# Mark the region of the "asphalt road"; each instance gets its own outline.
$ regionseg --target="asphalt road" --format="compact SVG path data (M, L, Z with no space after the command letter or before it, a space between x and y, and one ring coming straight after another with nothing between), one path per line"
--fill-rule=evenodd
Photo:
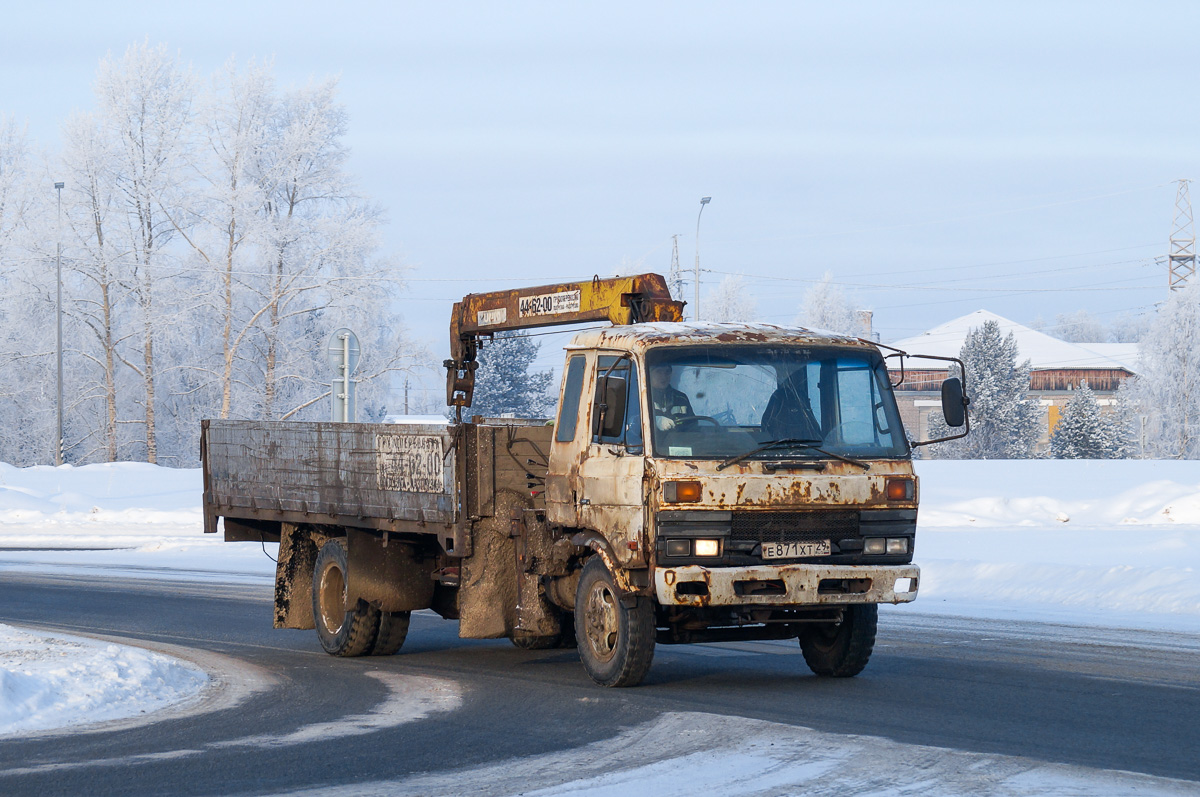
M1200 639L1192 636L885 613L873 661L860 677L848 680L822 680L810 675L793 641L658 647L654 666L642 687L604 690L589 682L572 650L519 651L506 641L459 641L454 623L417 614L403 652L389 658L335 659L320 652L313 632L272 630L270 591L266 586L7 573L0 577L0 620L68 631L113 635L221 654L274 674L272 685L231 708L136 727L92 733L7 739L0 743L0 794L253 794L391 780L567 749L603 739L666 712L695 711L762 719L832 732L886 737L897 741L1200 781ZM313 725L370 713L389 693L380 673L443 677L461 685L462 707L408 723L287 745L245 744L235 740L292 733Z

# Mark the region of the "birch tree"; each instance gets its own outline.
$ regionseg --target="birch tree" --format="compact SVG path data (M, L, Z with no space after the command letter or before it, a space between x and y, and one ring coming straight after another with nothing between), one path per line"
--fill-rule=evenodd
M216 372L207 372L219 382L220 403L219 418L230 418L241 351L266 307L253 305L245 276L259 266L256 250L263 240L267 196L260 168L263 152L273 145L268 136L275 110L274 84L269 64L252 64L240 71L234 59L228 60L216 77L201 107L202 147L193 166L201 192L199 200L183 210L188 216L172 220L173 225L206 270L215 278L216 290L208 294L216 300L206 303L212 318L219 319L221 352ZM203 363L195 363L192 368L205 372Z
M748 287L745 278L739 275L729 275L724 277L718 285L706 298L704 303L706 320L722 322L745 322L753 320L757 312L756 302L749 294Z
M0 372L5 377L0 385L0 413L10 421L0 425L0 456L10 463L20 466L54 462L50 418L54 402L52 368L54 349L52 285L44 275L54 267L49 244L36 245L37 232L47 232L45 206L38 205L33 184L35 179L28 139L23 126L10 117L0 116L0 280L6 299L0 308Z
M831 272L826 272L821 281L810 288L806 292L797 324L813 329L825 330L841 334L856 336L862 334L862 324L858 313L849 302L841 288L833 283L833 276Z
M98 396L102 404L100 428L85 433L84 437L98 435L104 461L117 461L120 455L118 427L118 368L121 358L118 349L128 334L117 327L122 316L120 306L128 295L121 273L124 256L113 244L114 209L118 203L109 167L116 155L93 114L78 114L69 121L64 130L64 148L61 161L66 185L66 222L70 229L73 256L68 259L68 272L73 275L71 295L71 315L91 339L80 344L75 351L98 376L84 380L82 401ZM85 449L79 453L84 460L91 454Z
M1154 458L1200 459L1200 357L1200 282L1193 281L1183 289L1172 292L1168 300L1159 310L1148 332L1139 344L1140 372L1134 379L1131 396L1145 418L1145 454Z
M154 464L158 458L156 419L156 364L154 349L160 326L168 322L166 309L156 305L156 281L171 266L167 247L176 232L168 209L178 205L184 164L189 161L188 140L195 89L192 77L163 46L132 45L120 61L109 57L101 61L96 86L100 118L117 150L112 166L114 182L124 208L124 223L121 231L132 260L129 284L139 309L141 357L121 357L122 362L137 374L145 388L142 406L147 461Z

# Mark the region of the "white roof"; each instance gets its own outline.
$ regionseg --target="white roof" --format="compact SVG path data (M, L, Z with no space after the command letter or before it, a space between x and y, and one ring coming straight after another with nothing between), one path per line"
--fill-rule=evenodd
M1033 370L1062 369L1118 369L1135 373L1137 366L1137 344L1077 344L1058 339L985 310L979 310L935 327L919 335L888 344L911 354L927 354L957 358L967 335L988 321L996 321L1003 335L1014 334L1018 347L1018 360L1030 359Z

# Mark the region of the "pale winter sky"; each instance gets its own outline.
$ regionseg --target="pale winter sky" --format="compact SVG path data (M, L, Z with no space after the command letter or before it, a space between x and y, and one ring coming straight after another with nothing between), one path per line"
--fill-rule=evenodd
M386 247L412 266L408 321L441 357L450 302L468 292L608 274L637 265L666 274L676 232L684 266L693 266L698 197L712 195L700 227L705 290L727 273L747 274L763 320L789 324L808 285L828 270L860 304L873 308L884 340L902 338L981 307L1022 322L1084 308L1108 320L1165 298L1166 272L1153 258L1166 252L1177 177L1200 177L1194 38L1200 6L1189 3L623 3L331 3L275 2L108 3L11 4L0 32L0 112L28 120L32 137L51 148L68 113L91 106L90 88L99 59L144 39L168 44L205 77L230 56L273 58L281 85L337 74L350 118L351 165L366 192L387 210Z

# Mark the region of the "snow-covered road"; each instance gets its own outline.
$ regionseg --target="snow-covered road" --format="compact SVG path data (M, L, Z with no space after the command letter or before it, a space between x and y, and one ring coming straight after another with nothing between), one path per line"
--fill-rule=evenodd
M1200 633L1200 462L918 462L923 504L916 559L923 569L921 596L915 604L887 609L892 613L941 614ZM195 580L271 583L274 545L229 544L201 533L200 472L125 463L82 467L16 469L0 464L0 572L107 573ZM652 780L704 760L713 774L700 779L715 794L749 794L752 784L809 792L822 782L820 773L844 760L839 750L858 750L857 756L912 756L941 762L924 767L931 794L964 793L954 773L962 770L997 794L1038 793L1030 784L1054 785L1043 793L1182 793L1196 785L1057 767L1000 757L980 758L923 748L905 750L887 743L748 721L741 742L721 741L725 720L708 722L702 715L670 715L636 732L648 737L670 731L671 722L685 721L705 730L692 748L669 749L655 762L629 762L627 776ZM17 733L58 723L102 721L116 706L128 716L180 698L201 674L151 653L65 639L54 642L22 630L0 626L0 733ZM622 778L594 781L582 770L571 783L542 784L546 794L599 793L619 786ZM94 672L113 672L114 688L89 700L78 698ZM894 781L890 794L916 793L922 785L918 766L911 782ZM854 788L872 786L868 777Z

